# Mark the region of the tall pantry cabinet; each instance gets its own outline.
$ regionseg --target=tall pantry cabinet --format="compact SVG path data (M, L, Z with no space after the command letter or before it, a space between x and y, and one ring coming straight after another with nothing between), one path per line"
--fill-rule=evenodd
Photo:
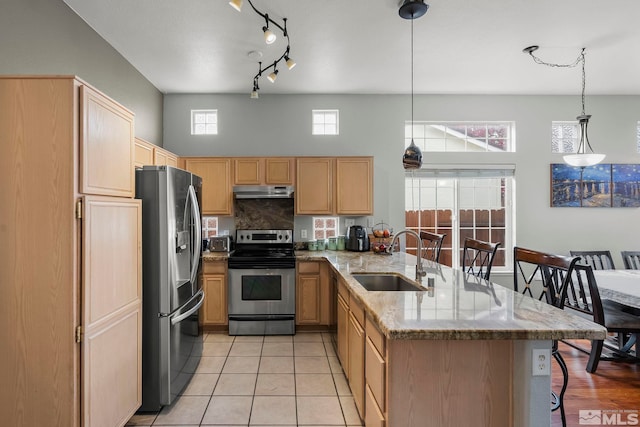
M132 113L79 79L71 76L50 77L0 77L0 288L0 379L0 424L15 426L123 426L141 404L141 203L134 198L133 156L134 120Z

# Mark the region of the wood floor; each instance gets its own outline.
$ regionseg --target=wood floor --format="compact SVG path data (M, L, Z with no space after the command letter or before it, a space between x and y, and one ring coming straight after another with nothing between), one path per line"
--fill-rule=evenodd
M561 342L559 342L559 349L567 365L569 372L569 382L564 401L567 422L567 426L578 426L579 410L611 410L636 411L640 422L640 364L605 361L600 361L597 371L592 375L584 370L589 356ZM562 382L562 374L555 361L552 367L552 381L554 390L560 390ZM552 427L561 426L560 411L552 412ZM575 341L585 348L589 348L589 341ZM626 421L627 414L621 414L621 421Z

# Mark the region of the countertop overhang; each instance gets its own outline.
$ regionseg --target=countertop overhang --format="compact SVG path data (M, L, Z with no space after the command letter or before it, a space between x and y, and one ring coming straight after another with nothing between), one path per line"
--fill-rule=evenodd
M415 279L416 256L400 252L389 255L379 255L369 252L327 251L296 251L297 261L311 261L325 259L342 278L351 292L362 304L366 312L388 339L408 340L545 340L568 339L605 339L607 330L602 326L505 287L466 274L461 270L428 261L423 262L428 273L421 283L425 286L428 278L434 278L434 287L419 291L367 291L351 274L361 272L383 272L398 273L411 280Z

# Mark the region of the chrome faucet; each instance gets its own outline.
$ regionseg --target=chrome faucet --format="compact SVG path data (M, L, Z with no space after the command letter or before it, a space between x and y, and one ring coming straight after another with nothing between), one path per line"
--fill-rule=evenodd
M417 253L416 276L416 280L420 282L422 277L426 276L426 271L423 269L421 256L422 252L422 243L419 234L412 230L406 229L397 233L394 237L391 244L390 248L390 252L393 252L393 248L394 248L399 236L402 234L409 234L415 237L417 241Z

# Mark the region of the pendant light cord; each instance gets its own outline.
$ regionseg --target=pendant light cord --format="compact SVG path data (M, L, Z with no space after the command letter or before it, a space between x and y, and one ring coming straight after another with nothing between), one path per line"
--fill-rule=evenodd
M413 27L414 17L412 13L411 22L411 141L413 144L414 138L414 31Z

